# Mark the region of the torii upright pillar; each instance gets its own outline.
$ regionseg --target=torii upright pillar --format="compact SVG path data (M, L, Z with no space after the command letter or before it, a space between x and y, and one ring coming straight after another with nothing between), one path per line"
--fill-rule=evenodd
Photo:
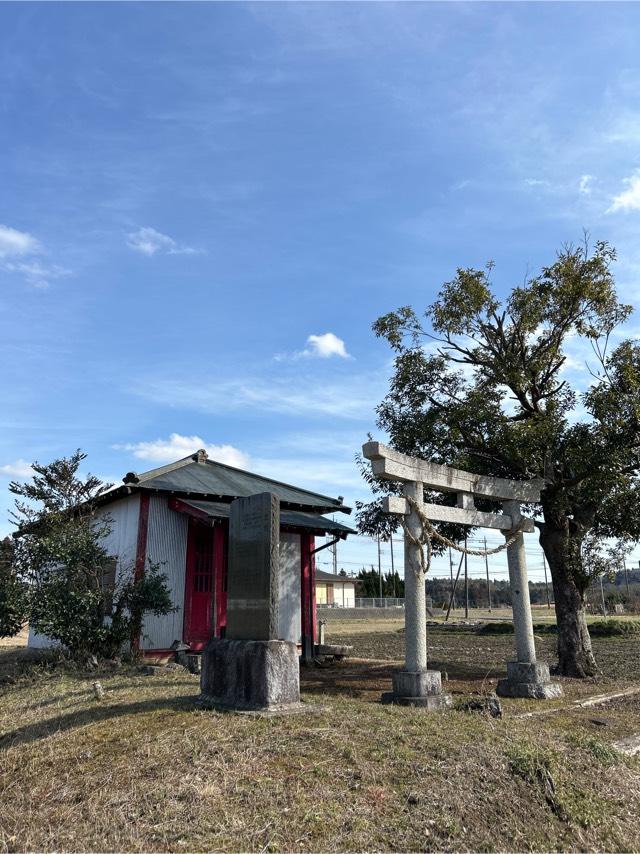
M421 554L422 547L414 543L405 533L404 543L405 617L405 668L392 671L393 692L383 694L382 701L421 707L431 710L445 709L451 705L451 697L442 692L441 671L427 669L425 572L422 567ZM420 509L423 505L423 482L407 482L402 486L405 496L412 499ZM406 517L406 527L417 540L422 531L422 525L418 512L411 506L411 511Z
M499 680L496 691L499 696L509 697L551 699L562 695L562 689L559 683L551 683L549 667L547 663L537 661L533 629L523 532L519 529L522 517L519 501L508 501L503 503L503 510L512 518L513 528L518 532L504 531L504 537L510 542L506 549L511 593L516 653L516 661L507 662L507 678Z

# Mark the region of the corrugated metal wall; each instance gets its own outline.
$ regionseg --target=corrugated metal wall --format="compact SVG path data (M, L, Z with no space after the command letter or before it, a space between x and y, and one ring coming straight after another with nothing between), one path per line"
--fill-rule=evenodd
M279 610L279 638L297 643L301 641L301 546L300 535L288 533L280 533L280 580L281 596Z
M95 514L98 519L109 517L111 521L111 531L102 542L109 554L118 557L118 573L127 573L133 575L135 568L140 497L138 493L119 500L103 508Z
M145 649L168 649L175 640L182 640L187 538L188 516L170 510L167 496L151 496L150 500L147 548L147 560L161 564L161 571L166 574L174 605L178 606L178 610L169 615L158 617L149 614L145 620L141 647Z

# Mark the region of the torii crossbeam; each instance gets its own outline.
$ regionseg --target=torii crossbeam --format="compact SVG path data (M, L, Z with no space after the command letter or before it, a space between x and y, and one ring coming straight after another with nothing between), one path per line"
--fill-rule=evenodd
M440 672L427 670L425 573L422 568L421 547L415 543L422 535L422 515L433 521L440 521L501 530L505 536L512 600L517 661L507 662L507 678L499 681L497 690L502 696L548 698L561 695L561 686L550 681L548 665L536 660L523 533L534 531L533 521L521 515L521 503L538 502L543 484L541 480L519 481L479 475L402 454L378 442L372 441L363 445L363 456L370 460L374 476L403 483L404 497L390 496L384 500L383 508L386 513L403 516L408 535L404 537L405 571L405 669L393 673L393 694L384 696L394 702L441 709L450 704L450 699L442 693ZM457 494L457 507L424 503L424 489ZM492 499L502 505L503 514L477 511L474 500L476 496Z

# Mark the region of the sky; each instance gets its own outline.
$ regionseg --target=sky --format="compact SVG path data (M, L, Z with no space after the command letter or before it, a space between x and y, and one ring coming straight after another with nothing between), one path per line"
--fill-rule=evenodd
M129 470L144 471L205 447L213 458L353 502L367 496L353 459L369 432L383 439L374 419L391 371L391 352L370 330L375 318L404 304L424 309L457 268L495 262L493 280L502 294L550 261L561 244L582 239L583 228L617 246L616 274L621 298L638 306L640 265L640 5L623 3L80 3L0 3L0 537L10 531L8 481L29 476L31 461L48 462L82 447L92 472L115 483ZM349 571L378 560L372 542L340 546L339 563ZM568 376L579 386L589 380L580 349L569 359ZM543 566L535 537L528 537L531 577L540 581ZM638 335L638 316L625 331Z

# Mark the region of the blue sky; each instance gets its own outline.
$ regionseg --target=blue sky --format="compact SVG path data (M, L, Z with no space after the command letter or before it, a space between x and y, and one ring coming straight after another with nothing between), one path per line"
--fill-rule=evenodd
M49 461L80 446L88 452L91 470L111 480L182 456L203 443L222 459L352 501L363 494L352 456L374 425L374 408L384 393L391 354L369 329L379 315L404 303L424 307L457 267L495 261L494 281L505 292L586 229L618 247L617 275L622 297L638 304L640 197L640 7L634 4L459 4L329 3L6 4L0 5L0 353L0 534L7 533L8 480L26 474L30 460ZM578 351L570 367L577 382L587 377ZM360 561L355 543L344 559Z

